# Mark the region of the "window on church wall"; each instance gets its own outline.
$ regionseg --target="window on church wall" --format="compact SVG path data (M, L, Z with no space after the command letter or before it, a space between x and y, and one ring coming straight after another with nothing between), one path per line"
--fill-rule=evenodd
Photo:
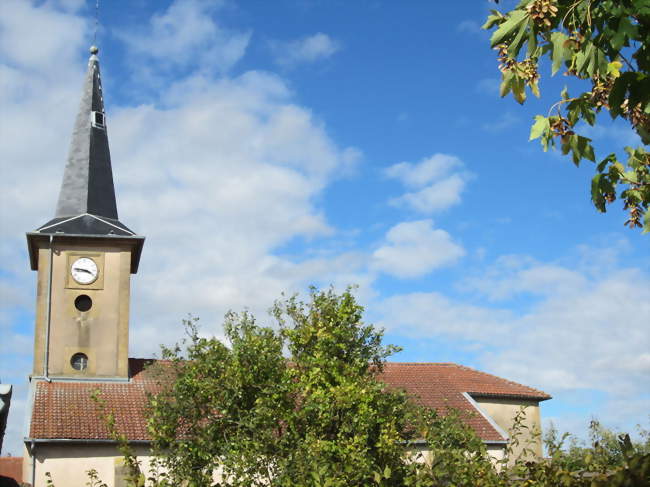
M77 297L74 303L77 310L82 311L80 312L85 312L91 309L92 305L92 299L87 295L83 294L78 296Z
M83 371L87 369L88 365L88 358L86 354L80 353L75 353L71 358L70 363L73 369L79 371Z

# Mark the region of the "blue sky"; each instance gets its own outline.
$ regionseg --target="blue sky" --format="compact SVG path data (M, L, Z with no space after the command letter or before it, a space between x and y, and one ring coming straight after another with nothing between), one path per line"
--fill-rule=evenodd
M399 361L454 361L542 389L555 397L543 405L542 418L581 435L594 415L611 427L632 429L638 422L648 427L650 354L650 290L648 237L624 228L625 214L617 203L603 216L589 202L590 162L578 168L556 153L543 153L536 142L527 142L532 116L546 111L567 79L542 71L542 100L531 99L524 107L499 98L496 56L480 26L492 4L487 2L288 1L126 0L101 3L98 40L120 220L147 238L138 275L133 278L130 356L150 356L181 337L180 320L189 313L200 316L204 332L221 335L221 318L228 309L251 309L265 323L268 306L283 292L304 292L310 285L343 287L355 283L368 320L386 328L386 341L403 346ZM24 234L52 218L93 31L93 2L4 0L0 22L0 380L16 385L5 450L19 455L31 357L35 276L29 269ZM630 130L604 116L598 128L589 131L601 156L639 141Z

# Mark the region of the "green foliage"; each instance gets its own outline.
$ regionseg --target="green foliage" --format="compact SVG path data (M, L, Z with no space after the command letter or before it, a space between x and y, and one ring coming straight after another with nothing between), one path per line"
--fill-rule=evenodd
M494 9L484 25L484 29L495 29L491 37L491 45L497 50L502 74L501 97L511 93L518 103L525 103L527 89L539 98L539 65L546 58L550 61L552 76L560 71L586 84L587 90L577 96L570 96L566 88L560 93L560 100L553 104L546 115L537 115L530 134L530 140L539 138L544 150L559 145L563 154L569 155L576 166L584 159L596 163L597 159L590 139L575 132L585 125L594 126L600 113L605 109L613 119L621 117L627 121L646 145L650 143L650 4L647 0L523 0L511 11L504 14ZM642 227L644 234L650 230L650 154L643 147L625 148L628 157L623 163L614 152L598 162L592 184L592 200L598 211L605 212L608 204L621 197L629 216L625 224L631 228Z
M86 482L86 486L89 487L108 487L107 484L103 483L99 477L98 473L95 469L91 469L86 472L87 473L88 481Z
M407 486L461 486L494 487L506 485L489 458L485 444L468 426L461 421L460 413L452 411L446 415L441 415L433 411L425 411L422 418L425 426L423 433L425 441L423 447L428 453L415 458L419 463L411 463L412 469L402 485Z
M481 441L456 412L442 415L422 407L402 392L390 390L376 377L396 347L382 345L382 333L362 321L362 310L349 290L339 295L331 291L312 291L306 304L294 297L277 302L271 312L278 326L262 328L249 313L228 313L224 329L228 344L199 335L195 320L185 321L188 337L183 346L163 350L166 361L160 367L162 392L152 397L149 430L154 440L154 452L166 469L171 484L238 486L347 486L502 485ZM212 485L213 472L220 472L220 480Z
M632 442L629 435L615 432L603 427L600 423L594 420L589 424L590 440L587 445L566 432L560 436L552 425L544 436L544 441L549 457L547 461L529 469L530 477L563 486L581 486L598 487L603 486L619 487L646 486L650 485L650 437L647 431L640 429L641 442Z
M209 485L214 471L222 472L221 485L238 486L271 485L326 485L330 486L401 485L410 469L404 461L406 448L417 435L418 416L414 405L402 392L390 391L376 377L386 359L396 348L381 345L382 334L362 321L362 311L349 290L339 296L331 290L324 292L312 291L309 302L303 303L293 297L277 303L271 311L279 326L273 328L259 326L249 313L228 313L224 328L228 346L213 338L200 337L194 320L186 322L188 337L184 348L165 349L164 356L169 362L163 366L168 386L151 399L149 430L154 440L154 450L168 470L171 483L189 480L192 485Z
M493 465L483 441L470 429L460 411L441 413L421 407L401 392L390 390L376 377L396 347L382 345L382 333L362 321L362 310L349 290L341 294L313 289L306 304L293 297L277 302L271 312L277 323L274 327L261 327L249 313L228 313L224 327L227 344L199 333L196 319L186 320L187 338L182 345L163 349L164 359L148 371L159 376L160 391L150 396L149 431L153 440L154 472L145 482L139 462L124 436L118 431L108 405L95 393L110 433L124 456L129 473L126 480L129 487L212 486L342 487L347 486L416 487L568 487L647 486L650 464L648 434L643 447L593 424L591 447L580 447L576 441L566 448L567 435L560 438L553 429L546 438L550 459L538 460L528 446L537 439L526 430L524 407L515 416L506 457ZM102 486L96 472L88 471L89 485Z
M582 442L567 432L560 437L552 424L544 436L544 442L549 456L556 464L573 471L579 471L606 472L612 469L624 466L630 455L645 455L650 454L650 432L639 427L639 433L640 441L632 442L627 434L621 434L603 427L598 421L592 420L589 426L589 443Z

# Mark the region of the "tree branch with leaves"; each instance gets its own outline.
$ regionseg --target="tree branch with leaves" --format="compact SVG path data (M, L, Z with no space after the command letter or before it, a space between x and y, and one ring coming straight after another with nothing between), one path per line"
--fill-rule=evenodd
M503 98L510 93L522 105L526 99L528 90L539 98L540 66L545 60L550 62L552 75L562 72L584 86L585 91L572 97L566 88L561 91L559 100L553 104L546 115L537 115L531 128L530 140L540 139L543 149L559 146L564 155L569 155L576 166L584 159L596 163L596 174L591 181L591 199L598 210L604 213L609 205L620 197L628 214L625 224L631 228L641 227L644 234L650 231L650 153L642 146L624 148L625 159L612 152L598 162L591 138L578 134L588 126L594 126L601 112L608 112L612 119L622 118L635 130L644 146L650 144L650 0L523 0L509 13L492 10L483 28L494 29L490 43L498 52L499 68L502 74L500 93Z

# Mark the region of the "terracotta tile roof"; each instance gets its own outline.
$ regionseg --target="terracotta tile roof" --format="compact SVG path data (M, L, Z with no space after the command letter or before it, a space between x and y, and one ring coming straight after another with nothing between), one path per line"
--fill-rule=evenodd
M399 381L411 383L414 373L428 382L434 381L436 377L443 376L459 390L466 392L473 396L479 397L490 396L533 399L541 401L551 399L551 396L544 392L497 376L468 367L453 363L443 363L389 362L386 366L386 377L395 377Z
M129 440L136 441L149 439L146 429L145 405L147 404L147 392L155 392L157 383L143 367L149 360L130 358L129 363L131 382L77 382L55 381L50 382L40 381L36 384L29 437L43 439L59 439L104 440L110 438L101 413L100 407L91 397L95 391L99 391L99 397L106 401L106 411L114 414L117 430L126 435Z
M464 422L470 425L484 441L490 442L506 440L462 393L467 393L473 397L483 397L487 396L509 398L517 398L541 401L552 398L547 394L538 390L454 363L387 363L381 378L392 387L404 390L416 400L422 404L442 412L452 409L458 410Z
M117 429L133 441L145 441L149 439L146 429L146 413L147 393L156 391L156 379L143 368L149 360L131 358L129 362L131 377L130 382L94 382L40 381L36 383L30 430L30 437L40 439L60 439L103 440L108 439L108 433L98 405L91 397L94 391L99 391L99 396L106 401L107 410L114 412ZM464 419L479 435L484 441L501 441L505 439L482 415L477 413L472 404L463 396L463 391L475 396L491 396L547 400L550 396L538 390L463 366L449 363L387 363L381 378L392 387L403 389L424 405L443 411L452 408L469 413Z

